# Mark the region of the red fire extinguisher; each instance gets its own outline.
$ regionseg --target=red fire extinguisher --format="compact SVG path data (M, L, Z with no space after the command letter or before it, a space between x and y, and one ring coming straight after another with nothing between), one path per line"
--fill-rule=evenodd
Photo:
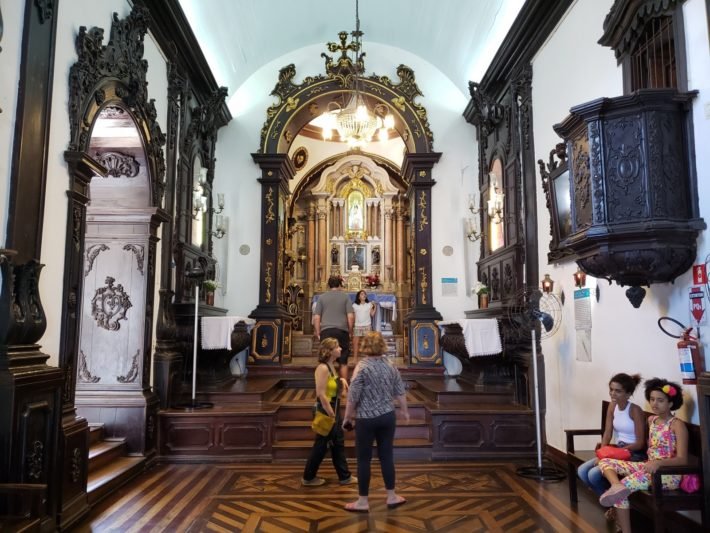
M679 358L683 384L697 384L697 375L704 372L704 363L700 353L700 344L697 338L690 334L693 328L686 328L677 344L678 354Z

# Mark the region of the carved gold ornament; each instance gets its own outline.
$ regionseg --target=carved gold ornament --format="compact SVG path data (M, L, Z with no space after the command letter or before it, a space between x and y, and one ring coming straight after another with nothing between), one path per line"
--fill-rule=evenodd
M267 262L266 265L264 282L266 283L266 287L265 300L267 303L271 302L271 292L272 278L271 274L273 263L271 262Z
M419 230L421 233L428 224L428 219L426 215L427 202L426 195L425 191L421 191L419 202L420 212Z
M273 197L274 191L273 187L270 187L265 197L267 204L267 212L265 218L266 223L272 223L275 219L274 206L274 202Z

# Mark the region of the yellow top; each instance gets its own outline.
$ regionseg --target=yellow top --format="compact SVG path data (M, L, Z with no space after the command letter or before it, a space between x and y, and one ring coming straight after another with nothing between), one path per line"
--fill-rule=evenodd
M338 380L335 374L330 373L326 386L326 394L328 398L331 402L336 398L337 394L338 384ZM330 372L330 367L328 371Z

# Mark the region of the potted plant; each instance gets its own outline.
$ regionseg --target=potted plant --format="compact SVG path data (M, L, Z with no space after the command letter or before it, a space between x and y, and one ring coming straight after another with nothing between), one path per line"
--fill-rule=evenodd
M486 285L479 281L472 289L472 292L478 296L479 309L483 309L488 308L489 300L489 289Z
M207 305L214 306L214 293L217 288L219 288L219 284L217 281L208 279L203 282L202 286L205 292L205 302Z
M380 284L380 280L379 275L378 273L374 273L366 276L366 282L369 287L374 288L378 287Z

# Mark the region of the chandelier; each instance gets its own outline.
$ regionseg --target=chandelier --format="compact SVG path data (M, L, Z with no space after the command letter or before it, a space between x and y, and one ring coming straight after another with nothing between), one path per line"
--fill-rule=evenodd
M352 32L353 40L347 48L354 53L352 86L354 91L347 105L343 108L336 102L331 102L323 115L323 140L332 140L334 129L338 132L340 139L346 142L350 148L362 148L377 134L379 141L387 140L389 130L394 127L394 118L385 105L381 104L377 105L373 111L369 109L361 91L361 75L364 71L364 66L362 48L362 39L363 33L360 29L359 8L359 0L356 0L356 29Z

